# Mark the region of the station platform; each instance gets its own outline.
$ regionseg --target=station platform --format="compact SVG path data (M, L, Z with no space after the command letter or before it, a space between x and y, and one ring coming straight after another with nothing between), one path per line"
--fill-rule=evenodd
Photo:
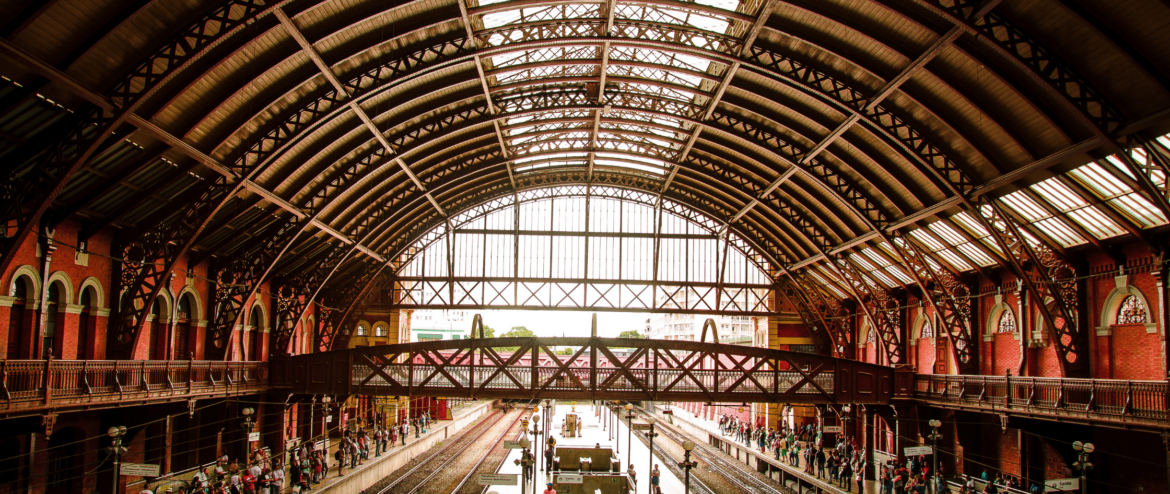
M635 437L631 436L629 428L620 421L610 420L606 424L610 412L585 401L574 405L562 402L553 408L551 433L558 447L571 446L592 446L611 447L616 449L616 455L620 459L622 472L627 472L631 461L637 475L634 492L641 494L651 492L649 473L652 468L649 448ZM659 465L661 490L665 493L684 493L683 481L669 471L660 459L656 457L653 462ZM581 437L563 437L560 426L568 413L576 413L582 420ZM521 457L521 450L514 450L509 453L499 473L507 474L521 474L521 467L513 462ZM536 474L537 493L543 491L546 483L554 480L555 473L539 468ZM521 494L520 486L493 486L489 489L499 494ZM538 456L538 468L543 466L543 448ZM615 432L609 429L617 422Z

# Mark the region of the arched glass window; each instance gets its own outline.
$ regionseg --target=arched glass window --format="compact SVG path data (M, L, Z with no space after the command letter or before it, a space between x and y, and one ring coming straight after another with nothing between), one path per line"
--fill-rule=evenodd
M871 343L876 341L876 332L875 330L871 328L868 333L867 338L867 342Z
M1118 311L1116 319L1116 324L1144 324L1148 322L1146 307L1138 297L1133 295L1128 295L1123 301Z
M359 336L366 336L367 332L367 331L366 327L362 324L357 325L357 330L356 335Z
M375 337L384 337L388 336L388 327L385 325L380 325L375 327Z
M929 321L923 323L920 334L920 338L932 338L935 336L933 327Z
M1014 313L1010 308L1006 308L1001 314L997 327L997 332L1002 333L1012 333L1016 332L1016 318Z

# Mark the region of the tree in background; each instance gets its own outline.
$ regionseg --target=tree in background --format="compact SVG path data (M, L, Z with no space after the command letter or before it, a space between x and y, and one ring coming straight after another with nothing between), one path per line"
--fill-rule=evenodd
M483 323L483 330L484 338L495 338L495 330L489 326ZM479 338L478 332L474 331L469 331L468 339Z
M535 337L536 335L530 330L523 326L518 326L512 328L501 336L505 338L512 337Z
M636 330L628 330L624 331L618 335L618 339L619 338L644 339L646 337L643 334Z

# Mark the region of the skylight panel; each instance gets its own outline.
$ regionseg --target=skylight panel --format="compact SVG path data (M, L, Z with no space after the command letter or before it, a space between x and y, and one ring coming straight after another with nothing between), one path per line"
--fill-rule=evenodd
M876 269L875 267L866 260L856 254L850 254L848 258L861 267L866 271L872 271Z
M878 253L871 247L867 247L862 250L864 255L877 264L882 267L886 267L891 264L886 258Z
M1147 168L1150 175L1149 177L1152 182L1160 188L1165 188L1167 178L1165 173L1160 167L1154 166ZM1130 153L1131 158L1136 162L1144 166L1148 166L1148 161L1147 150L1143 148L1134 147ZM1109 156L1111 160L1117 160L1113 156Z
M1161 225L1167 222L1165 218L1157 208L1143 197L1135 193L1131 193L1109 201L1109 203L1118 207L1118 209L1132 218L1143 228L1148 228Z
M941 221L937 221L926 226L933 232L933 233L952 246L957 246L967 243L967 240L965 239L949 225Z
M827 279L823 277L815 271L811 270L807 270L806 273L817 281L820 286L828 289L829 290L840 299L844 299L848 297L839 289L836 284L828 281L828 279L836 279L836 277L828 274L823 266L818 265L817 268L829 278Z
M926 234L919 229L916 229L909 232L911 236L918 240L928 247L932 251L938 251L944 249L946 246L939 242L932 236Z
M1071 218L1096 237L1102 239L1117 236L1125 233L1127 231L1095 207L1090 206L1072 211L1066 214Z
M691 26L703 30L715 32L722 34L727 32L729 22L725 19L712 14L673 9L669 7L654 5L618 4L615 12L617 17L623 19L649 21L670 24Z
M1088 242L1065 223L1058 218L1053 217L1034 223L1035 227L1041 230L1048 236L1059 243L1064 247L1068 247L1083 244Z
M1051 178L1031 186L1039 195L1050 202L1054 207L1063 212L1067 212L1077 208L1088 206L1090 204L1065 185L1057 178Z
M996 261L981 249L970 243L966 243L955 247L960 251L975 262L984 267L991 266L997 263Z
M1022 191L1017 191L1002 197L1001 200L1018 213L1028 222L1035 222L1052 216Z
M964 211L951 217L960 227L964 229L973 237L979 240L983 245L998 254L1002 256L1003 252L995 241L990 238L990 232L987 231L980 222L968 214L968 212ZM968 251L964 250L965 254Z
M1086 243L1086 240L1059 218L1052 215L1037 202L1022 191L1017 191L1000 198L1007 206L1021 215L1026 222L1031 224L1064 247Z
M936 254L942 257L946 262L959 271L968 271L974 268L960 256L949 249L944 249L936 252Z
M739 0L694 0L694 3L723 9L731 11L737 11L741 3Z
M904 270L899 267L891 265L891 266L884 268L885 272L890 274L899 280L904 284L914 283L914 281Z

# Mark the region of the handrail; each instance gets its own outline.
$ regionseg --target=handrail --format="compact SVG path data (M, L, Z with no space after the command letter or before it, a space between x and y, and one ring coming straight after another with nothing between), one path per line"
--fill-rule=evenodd
M131 399L140 400L160 396L170 397L256 390L266 387L268 376L268 362L185 361L59 360L48 360L0 360L0 412L7 410L39 408ZM236 386L223 379L216 380L217 376L233 378ZM186 386L175 386L184 381Z
M1041 413L1082 414L1086 416L1128 418L1164 421L1170 419L1168 400L1170 396L1170 381L1154 381L1033 377L965 375L915 375L914 398L986 407L1010 408L1015 411Z

